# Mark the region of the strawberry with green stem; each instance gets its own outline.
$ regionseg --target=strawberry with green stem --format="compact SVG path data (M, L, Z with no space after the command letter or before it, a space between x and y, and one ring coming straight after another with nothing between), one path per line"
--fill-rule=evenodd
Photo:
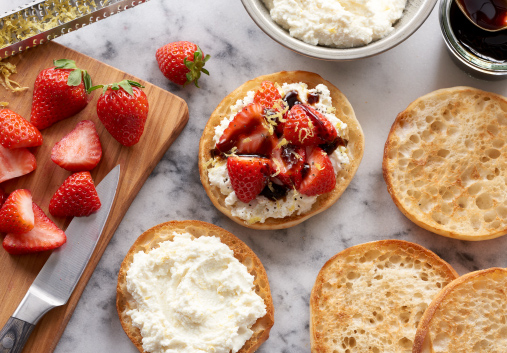
M192 81L198 88L198 80L201 76L201 72L209 76L209 72L204 67L205 63L210 59L210 55L205 56L199 46L193 43L186 41L179 41L177 42L169 43L158 49L156 53L156 58L160 69L166 78L179 85L184 85Z
M59 121L70 117L81 111L88 103L88 98L87 91L92 85L91 78L87 71L77 68L76 63L72 60L66 59L54 60L55 66L41 71L35 81L31 114L31 123L40 130L47 128Z
M145 123L148 115L149 105L146 94L140 89L145 87L137 82L130 80L124 80L120 82L107 85L98 85L90 88L89 92L99 88L103 88L102 94L99 98L97 104L97 115L107 130L117 141L126 146L131 146L137 143L143 134Z

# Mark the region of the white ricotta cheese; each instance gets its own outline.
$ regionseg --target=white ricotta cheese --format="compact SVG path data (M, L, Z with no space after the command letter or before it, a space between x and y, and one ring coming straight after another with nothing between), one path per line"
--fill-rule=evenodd
M362 46L386 36L393 30L393 24L402 17L407 0L272 0L263 0L273 20L289 31L290 35L312 45L321 45L341 48L345 48Z
M134 325L141 330L143 349L151 353L193 353L197 352L236 353L253 334L251 327L257 319L266 315L266 307L262 298L255 293L253 286L254 277L248 273L247 268L233 256L233 251L216 237L204 236L193 239L190 234L175 234L173 241L162 242L159 247L146 253L140 252L134 255L134 259L127 273L127 288L137 303L137 308L128 311Z
M310 210L312 206L317 200L317 196L309 196L301 194L294 190L289 191L286 197L277 201L273 201L263 196L260 196L248 203L244 203L238 199L232 187L228 173L225 160L216 163L208 169L208 176L210 184L219 188L221 193L226 196L225 203L231 210L232 215L251 223L264 223L267 218L283 218L295 214L299 215ZM278 87L282 98L290 91L297 91L302 103L308 103L308 93L319 93L319 101L312 106L327 118L335 127L339 136L346 136L348 125L335 116L329 89L321 83L311 90L306 84L301 82L289 84L285 83ZM253 101L255 91L249 91L243 100L238 100L235 105L231 106L231 112L229 116L225 117L215 129L214 141L217 142L236 114ZM341 146L329 156L336 174L342 169L342 165L349 163L348 151L346 147Z

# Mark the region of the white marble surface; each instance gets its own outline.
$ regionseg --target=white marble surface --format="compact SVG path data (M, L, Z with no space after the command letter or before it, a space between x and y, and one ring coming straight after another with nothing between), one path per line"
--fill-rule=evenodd
M275 323L269 339L257 352L272 352L297 353L310 351L308 303L312 286L319 269L330 257L347 247L368 241L391 238L413 241L431 249L453 265L459 273L496 266L507 267L507 237L481 242L467 242L444 238L421 229L404 217L395 206L387 192L381 169L383 147L390 127L397 114L416 98L435 89L459 85L466 85L507 95L507 81L488 82L472 78L456 67L449 57L440 32L436 8L422 27L409 39L397 47L376 57L350 62L325 62L304 57L282 47L265 35L248 16L239 0L194 0L190 1L153 0L60 38L58 42L166 89L186 100L190 113L189 123L147 180L125 216L92 276L56 349L56 353L121 352L138 352L123 332L115 308L116 277L122 259L136 238L145 230L161 222L172 220L197 219L214 223L230 231L247 243L262 260L268 273L275 306ZM291 229L278 231L258 231L245 228L231 221L212 206L199 181L197 162L198 141L209 115L226 94L248 79L271 72L296 69L314 71L331 81L343 91L352 104L365 133L366 143L364 158L355 178L338 202L328 210ZM206 66L212 75L201 80L201 90L191 86L180 88L166 80L158 69L154 54L158 47L175 40L188 40L197 42L212 58Z

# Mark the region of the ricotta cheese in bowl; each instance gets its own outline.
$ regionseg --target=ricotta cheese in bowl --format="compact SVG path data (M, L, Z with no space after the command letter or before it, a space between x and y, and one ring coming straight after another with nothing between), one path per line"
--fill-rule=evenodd
M180 234L175 232L173 240L161 242L158 247L147 252L141 251L135 254L126 276L127 289L137 303L137 307L127 312L133 323L141 332L143 349L151 353L193 353L197 352L234 353L240 350L253 333L251 328L257 319L266 315L266 306L263 299L254 292L254 277L248 273L247 267L236 259L232 250L215 236L202 236L194 239L189 233Z
M290 35L309 44L341 48L348 48L362 46L385 37L394 30L393 24L401 18L408 0L306 0L302 1L290 0L262 0L270 12L272 19L282 27L289 31Z
M260 195L248 203L243 202L238 199L232 187L227 168L227 161L215 156L211 167L207 169L209 182L213 186L217 187L226 198L225 203L233 215L251 224L259 222L263 223L269 218L284 218L294 214L299 215L309 211L317 200L318 196L308 196L300 193L296 190L289 190L286 196L275 201L264 196ZM290 84L284 83L277 88L283 99L287 94L296 92L298 98L302 103L310 105L332 123L340 137L347 136L348 125L336 117L328 87L323 84L318 84L315 88L309 89L306 83L299 82ZM230 123L240 111L254 100L255 91L248 91L244 98L237 101L230 109L230 114L222 119L220 124L215 127L214 143L217 143ZM340 146L329 155L336 175L341 170L344 164L350 164L347 146ZM308 97L318 97L317 102L310 102Z

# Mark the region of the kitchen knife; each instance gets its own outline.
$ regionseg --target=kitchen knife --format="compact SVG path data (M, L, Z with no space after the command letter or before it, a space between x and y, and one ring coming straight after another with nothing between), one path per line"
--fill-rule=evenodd
M35 0L26 5L6 13L0 19L0 58L4 58L15 54L58 37L62 35L83 27L120 12L143 3L149 0Z
M27 339L40 318L52 308L66 304L81 276L93 252L108 218L115 197L120 175L120 165L116 165L101 182L96 188L102 205L97 212L87 217L74 217L65 232L67 236L67 242L52 253L34 281L23 299L14 313L9 319L0 332L0 353L17 353L21 352Z

